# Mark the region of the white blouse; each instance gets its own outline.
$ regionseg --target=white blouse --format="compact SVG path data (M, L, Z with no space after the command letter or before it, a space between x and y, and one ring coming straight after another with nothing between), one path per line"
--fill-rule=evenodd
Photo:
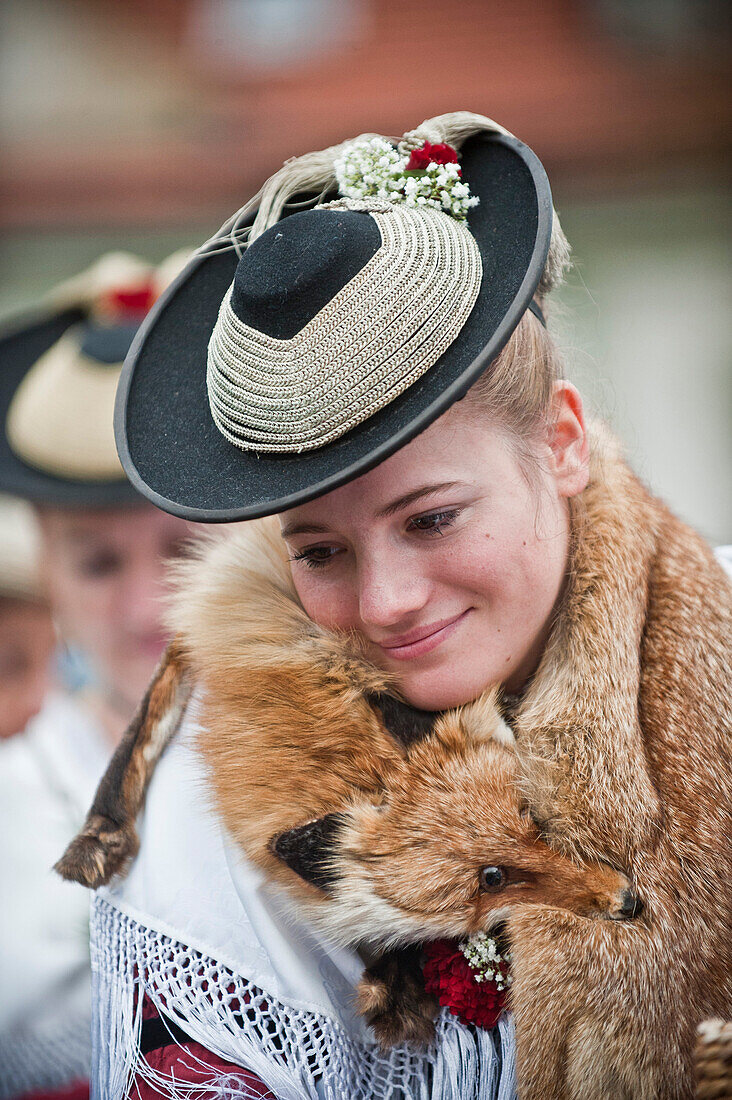
M89 715L72 697L54 692L24 732L0 744L0 882L3 886L0 916L0 1098L26 1091L57 1086L88 1075L90 1060L90 968L88 938L89 896L83 888L62 881L51 868L82 824L111 748Z

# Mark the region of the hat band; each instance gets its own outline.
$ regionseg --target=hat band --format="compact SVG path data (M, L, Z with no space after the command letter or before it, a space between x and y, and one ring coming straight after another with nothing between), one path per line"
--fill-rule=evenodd
M459 334L476 302L482 279L482 265L478 245L466 225L434 209L400 207L383 203L381 209L368 211L379 227L382 244L362 269L291 340L276 339L245 324L231 308L231 287L223 301L209 345L207 378L210 407L216 426L231 443L245 450L286 453L313 450L337 439L393 401L434 365Z

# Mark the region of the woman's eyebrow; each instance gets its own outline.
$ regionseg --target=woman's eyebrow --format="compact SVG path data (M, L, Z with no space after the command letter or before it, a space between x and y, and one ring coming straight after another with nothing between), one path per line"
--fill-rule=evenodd
M286 539L294 535L302 534L327 533L329 529L326 526L312 523L293 523L284 526L281 530L281 538Z
M427 496L435 494L457 486L463 483L456 481L447 481L423 486L403 495L382 508L375 514L380 518L391 516L421 499Z

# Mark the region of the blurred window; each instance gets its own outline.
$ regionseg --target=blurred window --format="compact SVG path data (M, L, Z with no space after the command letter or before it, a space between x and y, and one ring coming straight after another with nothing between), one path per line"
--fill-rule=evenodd
M193 46L204 62L227 66L240 71L243 64L248 69L278 68L315 58L359 37L362 26L363 0L197 0L192 10L190 30Z

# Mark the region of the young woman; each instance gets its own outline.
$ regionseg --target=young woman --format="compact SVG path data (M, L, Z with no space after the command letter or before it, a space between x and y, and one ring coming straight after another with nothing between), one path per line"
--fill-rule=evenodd
M61 291L64 302L0 339L0 400L4 430L0 438L0 488L33 503L38 526L35 553L48 605L35 608L45 661L33 683L33 693L16 691L11 705L22 712L0 754L0 800L3 896L0 962L4 980L0 1005L0 1095L17 1097L41 1089L49 1092L88 1080L90 1058L88 902L81 891L73 891L49 872L59 851L79 826L96 785L166 644L160 604L166 563L182 549L191 525L154 508L129 485L115 453L112 423L114 392L121 364L133 334L156 292L154 270L132 257L109 256ZM53 683L47 675L52 641L51 616L61 645L61 673ZM2 649L25 638L18 627L15 638L3 636ZM4 543L11 533L3 526L0 536Z
M135 485L160 507L195 520L224 521L278 515L281 539L265 528L247 538L247 555L225 550L204 556L195 589L181 588L175 621L205 624L180 635L194 669L204 669L184 726L157 769L140 826L141 849L127 876L99 894L95 907L97 1095L171 1095L199 1087L211 1096L344 1097L510 1097L519 1083L526 1098L691 1095L693 1034L701 1018L729 1013L729 850L724 839L730 820L729 583L707 547L637 483L604 430L586 425L580 396L566 380L543 318L544 301L566 267L567 252L541 165L526 146L484 117L458 112L430 120L397 143L367 137L288 163L200 254L157 309L122 383L117 431L124 464ZM488 1033L444 1012L429 1050L405 1044L383 1052L353 1007L362 959L325 941L241 852L222 823L228 809L220 771L206 771L207 719L236 669L238 571L246 570L255 603L257 570L288 556L291 579L277 582L319 628L353 634L407 703L425 713L464 705L497 686L515 733L526 807L550 843L575 857L606 862L630 875L646 908L633 922L587 921L552 909L531 907L508 923L514 954L511 1015ZM282 698L282 753L296 754L299 736L295 699ZM229 746L230 790L236 787L236 737ZM328 802L328 774L321 775L317 795ZM277 614L258 629L278 632Z

